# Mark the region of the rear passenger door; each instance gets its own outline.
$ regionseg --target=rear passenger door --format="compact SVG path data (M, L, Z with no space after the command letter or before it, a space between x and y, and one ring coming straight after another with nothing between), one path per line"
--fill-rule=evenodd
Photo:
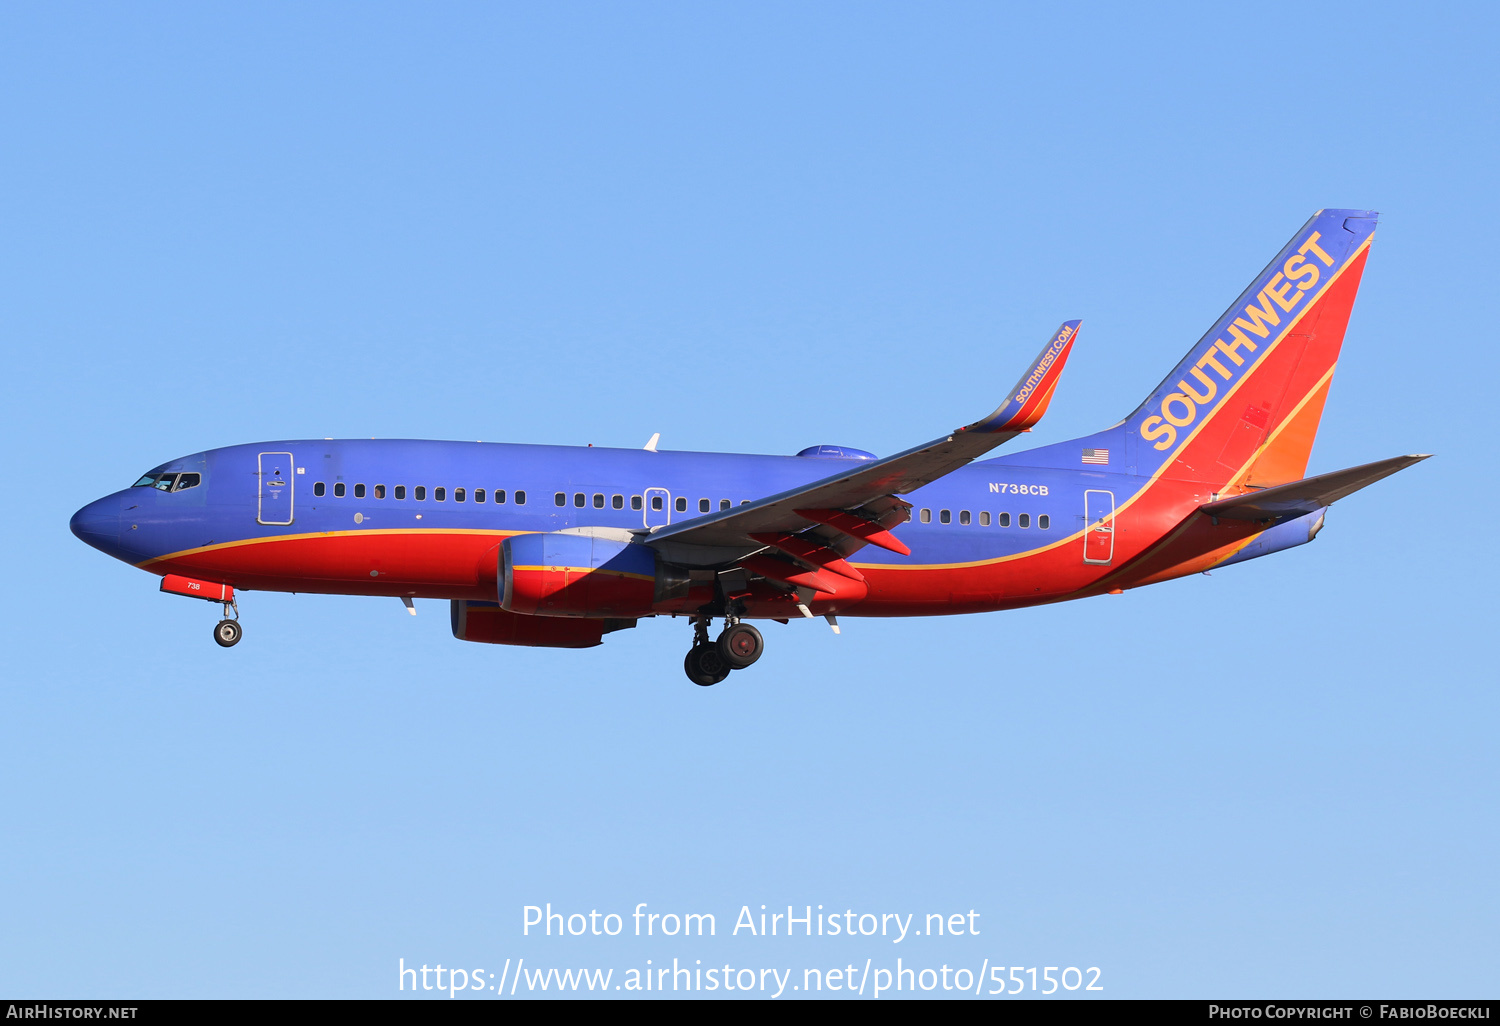
M1114 534L1114 521L1115 505L1112 490L1085 490L1086 524L1083 560L1085 564L1106 565L1112 561Z

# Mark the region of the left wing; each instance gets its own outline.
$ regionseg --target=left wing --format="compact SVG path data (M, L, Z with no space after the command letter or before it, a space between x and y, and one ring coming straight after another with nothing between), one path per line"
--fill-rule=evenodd
M704 546L721 550L711 562L724 562L725 549L738 550L741 555L771 545L811 566L842 572L830 564L869 542L906 555L910 550L888 531L905 520L910 505L896 497L922 487L967 464L1032 427L1044 415L1078 332L1080 320L1064 322L998 409L989 416L941 438L890 457L850 467L824 479L730 509L654 530L644 541L648 545L680 551L679 546ZM818 528L808 535L797 535L815 524Z

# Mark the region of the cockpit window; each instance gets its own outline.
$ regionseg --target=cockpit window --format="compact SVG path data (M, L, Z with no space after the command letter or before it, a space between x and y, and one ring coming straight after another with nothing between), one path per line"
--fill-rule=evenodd
M154 487L159 490L171 492L196 487L201 484L201 475L197 473L149 473L138 480L132 487Z

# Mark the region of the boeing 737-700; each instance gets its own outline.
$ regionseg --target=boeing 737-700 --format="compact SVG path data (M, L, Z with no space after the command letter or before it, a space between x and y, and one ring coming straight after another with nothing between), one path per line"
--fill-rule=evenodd
M230 446L174 459L76 512L70 528L84 542L160 577L160 590L224 604L214 640L228 648L241 638L236 592L252 590L361 595L447 599L456 638L492 644L581 648L651 616L684 616L694 629L685 672L698 685L712 685L760 658L764 638L749 621L812 618L915 616L993 611L1114 593L1259 557L1313 540L1332 502L1426 457L1401 456L1307 479L1304 475L1377 222L1374 211L1325 210L1315 214L1136 411L1115 426L1065 442L982 460L1042 418L1079 333L1079 321L1064 322L992 415L887 458L839 445L816 445L791 456L702 453L625 449L407 440L297 440Z

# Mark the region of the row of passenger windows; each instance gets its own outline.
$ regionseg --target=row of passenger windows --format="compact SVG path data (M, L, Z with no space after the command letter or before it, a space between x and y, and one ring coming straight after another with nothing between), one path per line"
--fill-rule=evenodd
M579 492L572 495L572 506L583 509L590 504L588 493ZM654 511L662 511L665 507L665 494L653 494L650 499L650 508ZM606 507L606 493L593 493L591 502L593 508L602 509ZM609 506L614 509L624 509L626 496L615 494L609 497ZM696 506L701 514L711 512L713 508L712 500L700 497ZM676 512L687 512L689 502L686 497L679 496L673 501ZM643 495L631 495L630 508L639 512L644 506ZM568 493L556 492L554 498L555 505L561 507L568 506ZM718 510L729 510L733 504L726 498L722 498L718 500ZM742 500L740 505L746 505L751 500Z
M625 509L626 497L622 494L593 493L591 501L588 493L579 492L572 495L572 505L579 508L591 507L599 509L609 507L618 510ZM352 486L352 497L383 499L387 497L387 486L376 483L368 493L365 483L357 483ZM451 501L485 503L487 498L486 489L474 489L471 494L465 488L454 488ZM665 509L665 495L657 494L650 497L650 509L658 511ZM631 495L629 499L630 510L641 511L646 503L643 495ZM508 492L503 489L494 489L489 495L495 504L506 504ZM448 501L449 496L446 487L434 487L431 498L438 502ZM349 487L343 481L333 484L333 496L342 498L349 494ZM508 494L515 505L526 505L527 494L523 489ZM412 499L424 502L429 496L426 486L414 486ZM391 490L394 498L401 501L407 498L407 485L397 485ZM676 512L687 512L689 499L679 496L673 501ZM709 513L713 507L710 498L700 498L697 505L700 513ZM327 494L326 482L314 482L313 494L321 498ZM555 506L568 506L568 493L556 492L554 498ZM731 508L731 501L725 498L718 500L718 509L725 510ZM742 500L741 505L748 504L750 500Z
M996 515L995 520L999 527L1006 528L1012 526L1012 515L1008 512L1002 512ZM1016 518L1016 526L1025 530L1033 525L1031 514L1023 513ZM969 510L959 510L957 522L961 525L971 525L974 521L974 517ZM1043 514L1036 517L1036 527L1041 530L1050 530L1050 515ZM992 522L990 511L980 511L977 515L978 526L991 526ZM938 522L942 524L952 524L952 511L946 509L938 510ZM932 523L932 509L923 508L919 510L918 518L923 524Z
M577 492L571 495L572 505L578 508L625 509L626 497L622 494L591 493ZM488 496L496 504L506 504L508 493L503 489L473 489L472 496L465 488L454 488L451 501L485 503ZM142 479L136 486L154 485L165 490L173 490L173 478L184 479L175 482L175 491L198 484L198 474L149 476ZM665 494L652 494L649 507L655 512L665 509ZM629 508L634 511L642 511L646 502L642 495L630 495ZM517 505L526 505L527 494L523 489L509 493L510 501ZM1012 514L1001 511L993 521L1003 528L1012 526ZM432 500L440 502L448 501L448 489L439 486L432 489ZM418 502L428 499L427 486L414 486L411 497ZM970 526L975 520L970 510L959 510L957 523ZM1032 527L1032 515L1023 512L1016 519L1016 526L1025 529ZM697 503L698 513L711 513L714 503L708 498L700 498ZM386 499L387 485L375 484L369 494L376 499ZM367 498L367 487L363 482L352 485L353 498ZM978 526L992 526L992 516L989 511L980 511L977 515ZM397 485L390 491L396 500L407 499L407 485ZM566 507L569 502L568 492L557 492L554 496L555 507ZM1036 527L1041 530L1050 530L1050 516L1043 514L1036 517ZM676 512L687 512L689 499L679 496L673 501ZM945 525L953 522L952 510L938 510L938 522ZM921 508L917 517L924 525L932 522L932 509ZM333 487L333 497L346 497L346 483L336 482ZM326 495L326 484L320 481L313 485L313 494L321 498ZM717 504L720 511L731 509L732 503L728 498L720 498ZM742 500L740 505L746 505L751 500Z
M496 489L490 492L482 488L472 490L472 502L485 503L489 497L496 504L507 504L508 493L511 502L517 505L526 505L527 494L523 489L509 493L504 489ZM452 501L462 503L470 500L471 494L466 488L453 488ZM376 483L368 494L375 499L386 499L388 486ZM428 487L419 485L412 488L412 498L417 501L426 501L428 497ZM439 502L448 501L448 488L439 486L432 489L432 500ZM405 500L408 496L407 485L396 485L391 490L392 497L397 500ZM367 487L363 482L352 485L353 498L367 498ZM342 482L336 482L333 486L333 497L345 497L347 486ZM313 495L323 497L327 492L325 483L320 481L313 485Z

